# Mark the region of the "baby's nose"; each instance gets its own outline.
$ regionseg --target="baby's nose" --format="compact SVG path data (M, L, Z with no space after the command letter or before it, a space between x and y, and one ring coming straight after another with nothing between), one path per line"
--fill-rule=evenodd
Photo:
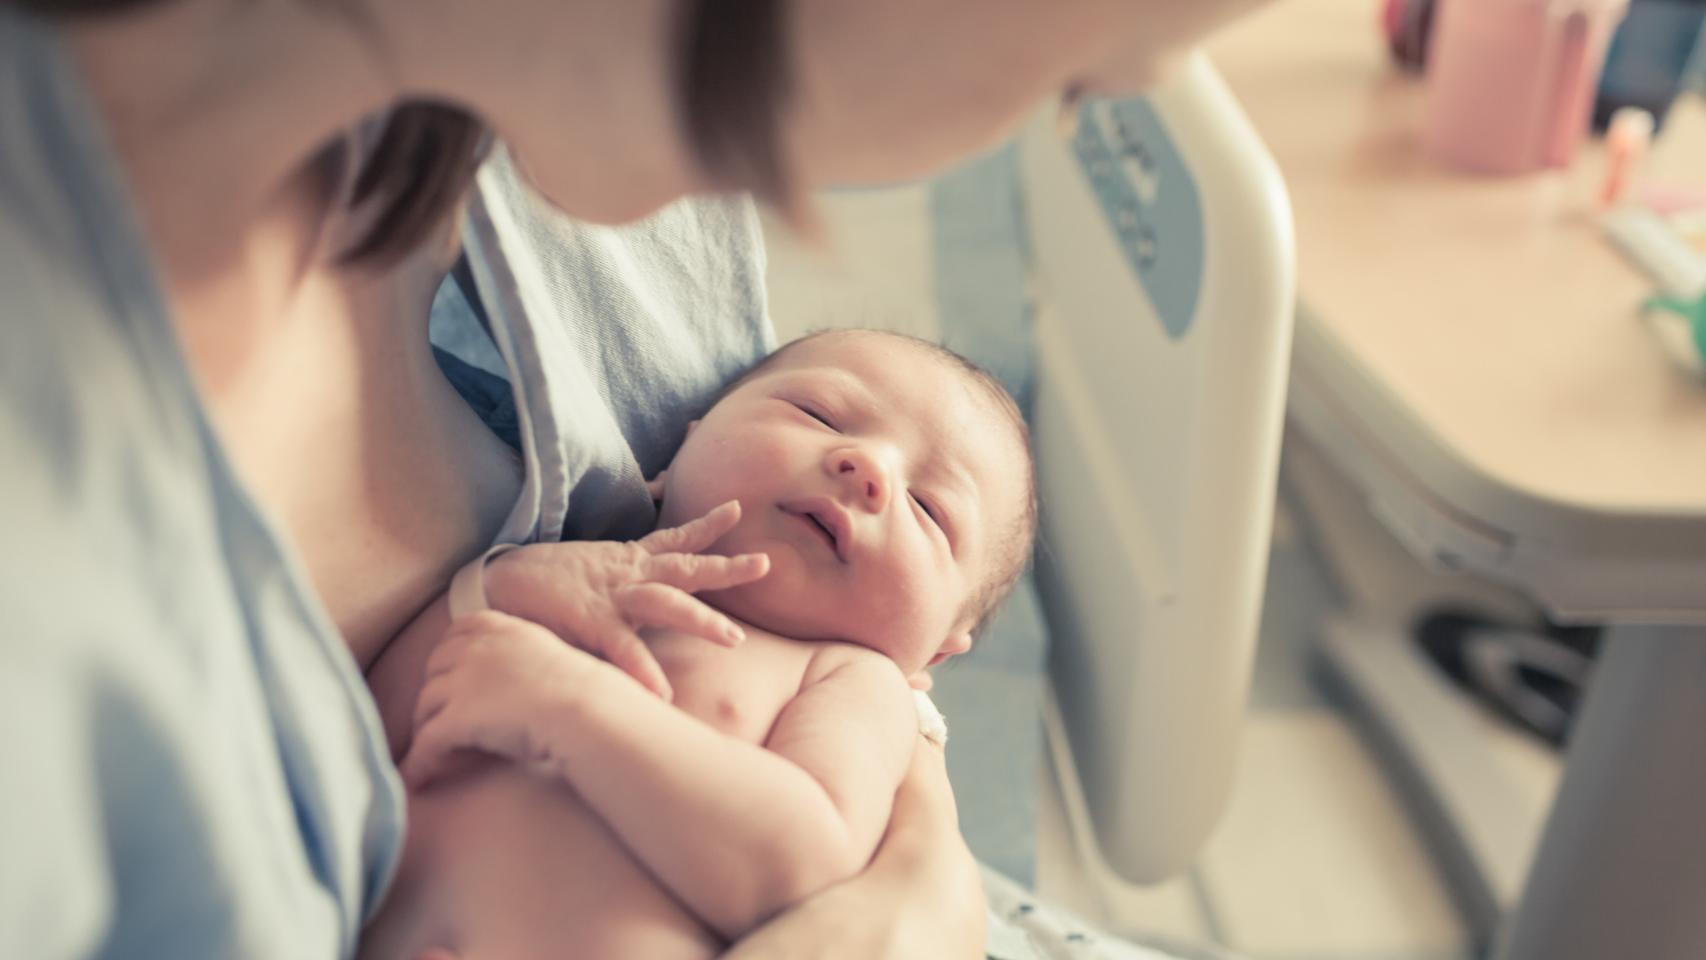
M836 452L831 459L831 469L849 490L860 505L874 512L879 512L886 507L891 487L879 460L868 452L857 448L848 448Z

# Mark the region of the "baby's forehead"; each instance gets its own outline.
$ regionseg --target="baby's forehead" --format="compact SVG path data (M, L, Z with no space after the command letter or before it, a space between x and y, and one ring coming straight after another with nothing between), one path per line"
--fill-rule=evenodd
M776 367L802 369L817 367L839 368L855 371L871 358L892 359L899 357L920 360L939 361L939 351L928 343L908 336L879 331L853 330L835 330L804 337L784 345L772 354L765 364Z
M1029 452L1019 411L994 379L931 344L896 335L864 331L838 331L790 344L773 356L766 370L797 384L822 386L827 392L856 395L937 436L930 453L945 460L977 490L978 515L966 519L1006 530L1013 526L1013 517L1023 515L1029 496L1029 486L1015 480L1028 476Z
M785 373L807 380L850 383L881 394L893 401L920 401L956 399L963 393L968 406L983 407L985 389L972 369L958 359L927 342L896 334L867 331L835 331L793 342L779 349L765 364L765 372Z
M853 332L824 335L787 347L775 357L768 371L797 384L816 385L898 411L918 423L938 422L958 437L987 434L992 436L1010 432L1009 418L996 394L1000 387L983 379L968 365L928 344L893 335Z

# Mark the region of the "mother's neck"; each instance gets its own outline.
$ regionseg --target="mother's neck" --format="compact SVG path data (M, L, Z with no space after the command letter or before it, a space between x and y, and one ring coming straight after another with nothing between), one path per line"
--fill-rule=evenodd
M483 116L512 146L520 161L551 199L573 216L607 222L634 219L694 188L674 109L677 0L159 0L128 13L71 20L65 34L129 189L193 368L215 401L222 383L238 378L300 295L305 277L330 264L346 170L317 170L310 161L362 119L402 100L428 98L460 104Z
M307 163L326 142L395 98L395 83L355 23L316 4L292 0L235 3L228 0L178 0L147 5L132 14L83 18L68 26L67 38L130 190L144 232L169 287L177 291L232 274L233 259L256 254L247 243L256 224L270 223L265 253L276 262L279 244L294 248L294 263L305 263L318 236L331 197L315 197Z
M171 0L142 5L136 12L73 20L66 33L142 215L144 228L167 276L188 280L220 270L231 240L296 181L315 151L361 118L401 99L430 98L463 105L484 117L511 144L552 199L576 217L604 221L634 218L694 188L696 177L681 137L674 92L680 0L238 0Z

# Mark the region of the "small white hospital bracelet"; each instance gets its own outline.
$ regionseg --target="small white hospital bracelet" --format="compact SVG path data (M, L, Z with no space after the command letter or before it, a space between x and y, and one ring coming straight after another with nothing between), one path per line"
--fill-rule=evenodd
M497 544L458 570L451 582L448 592L448 604L450 619L454 621L468 615L490 609L485 589L484 573L487 563L492 559L519 546L518 544Z
M938 710L929 696L922 690L913 690L918 715L920 732L924 737L940 746L945 746L948 736L948 731L944 715Z

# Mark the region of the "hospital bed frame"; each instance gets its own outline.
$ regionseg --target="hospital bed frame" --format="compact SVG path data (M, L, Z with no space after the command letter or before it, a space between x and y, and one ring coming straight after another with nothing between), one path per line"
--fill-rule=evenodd
M1294 255L1289 203L1276 165L1207 59L1190 58L1166 85L1143 99L1087 103L1069 140L1050 116L1039 119L1020 141L1020 170L1034 281L1036 357L1033 420L1042 511L1036 579L1050 633L1048 737L1077 846L1097 874L1150 883L1181 871L1193 859L1226 805L1253 662L1272 520L1294 305Z

